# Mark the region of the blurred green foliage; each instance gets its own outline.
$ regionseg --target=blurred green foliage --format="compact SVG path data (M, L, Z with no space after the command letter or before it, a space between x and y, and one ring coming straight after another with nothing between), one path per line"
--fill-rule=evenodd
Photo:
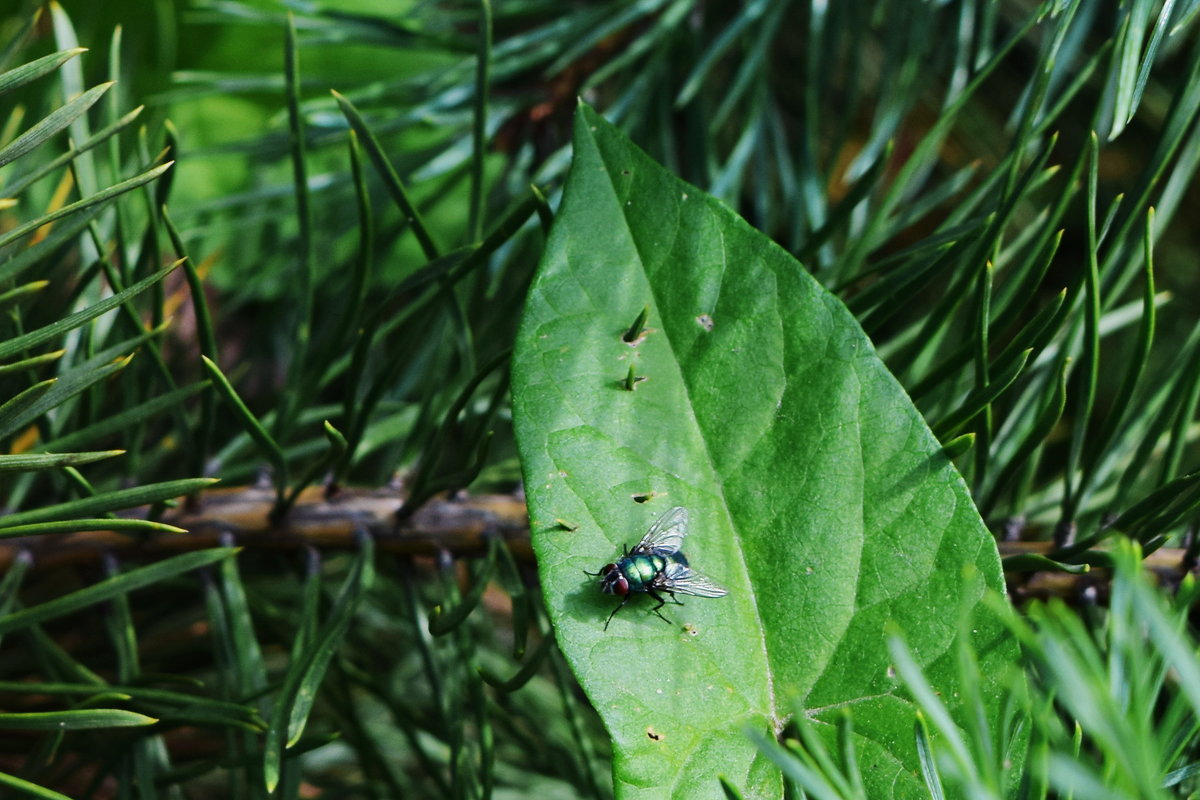
M382 485L402 474L414 506L441 491L514 489L519 473L510 433L506 359L568 160L569 120L581 95L669 169L729 203L846 302L958 463L996 536L1054 540L1050 558L1070 568L1113 562L1103 540L1116 536L1197 551L1196 411L1200 398L1194 174L1200 155L1197 2L749 2L445 3L76 0L56 6L18 0L0 10L0 67L6 75L54 52L90 48L0 96L0 149L63 108L81 112L0 169L5 204L0 210L0 427L5 427L1 536L128 525L154 531L170 496L199 492L207 475L234 486L273 476L280 522L304 483ZM607 740L553 648L530 573L503 548L468 565L380 556L363 540L353 555L211 551L194 559L50 569L13 549L0 588L7 709L18 711L130 710L161 720L157 725L38 735L6 731L0 753L5 790L35 793L22 779L81 796L263 797L278 762L278 793L366 796L605 796ZM1033 758L1074 764L1070 781L1017 788L1029 797L1076 795L1114 775L1101 725L1116 730L1148 710L1117 703L1097 722L1054 697L1073 677L1038 667L1033 720L1067 720L1034 743ZM1158 772L1118 774L1132 793L1156 777L1185 794L1196 786L1195 714L1166 672L1155 722L1177 735L1151 760ZM514 605L467 590L462 626L430 635L429 609L459 603L461 572L499 580ZM476 667L507 678L515 652L546 658L516 695L485 688ZM1174 669L1188 669L1192 638L1155 632ZM1101 681L1123 686L1130 663L1086 655L1108 665ZM1088 635L1052 618L1045 635L1071 641ZM111 522L112 515L146 502L151 520Z

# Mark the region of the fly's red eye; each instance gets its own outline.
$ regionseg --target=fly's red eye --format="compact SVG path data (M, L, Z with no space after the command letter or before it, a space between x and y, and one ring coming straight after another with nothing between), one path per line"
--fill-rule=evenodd
M607 575L617 568L614 563L610 563L603 566L600 571L600 575Z
M629 590L629 581L622 575L616 578L613 582L613 593L620 596L624 596L628 594Z

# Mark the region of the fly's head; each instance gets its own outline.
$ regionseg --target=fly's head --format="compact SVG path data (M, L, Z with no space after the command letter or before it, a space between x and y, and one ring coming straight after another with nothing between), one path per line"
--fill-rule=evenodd
M625 596L629 593L629 581L616 564L608 563L598 573L601 579L601 589L603 593Z

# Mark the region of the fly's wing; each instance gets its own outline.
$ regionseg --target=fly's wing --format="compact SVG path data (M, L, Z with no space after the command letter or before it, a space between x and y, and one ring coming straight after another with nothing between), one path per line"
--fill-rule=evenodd
M727 590L710 579L696 572L689 567L681 563L672 561L664 569L659 578L662 588L668 591L676 593L702 597L716 598L728 594Z
M685 507L675 507L663 514L650 528L635 548L634 552L668 556L679 552L684 539L688 532L689 516Z

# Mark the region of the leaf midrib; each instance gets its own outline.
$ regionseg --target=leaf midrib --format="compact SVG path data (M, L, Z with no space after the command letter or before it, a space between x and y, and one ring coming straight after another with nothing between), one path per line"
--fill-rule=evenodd
M750 599L756 622L755 629L758 634L765 672L768 708L767 712L775 736L781 732L783 723L778 711L774 686L774 674L756 591L747 562L740 532L729 509L723 477L716 467L706 432L695 412L695 406L677 354L678 350L670 328L661 314L660 298L645 268L646 262L639 241L630 234L630 241L638 255L638 266L650 289L671 357L687 400L687 413L699 434L710 473L718 488L718 497L724 510L735 539L738 560L750 590ZM627 213L619 200L619 195L608 164L604 160L602 152L589 127L588 134L592 140L595 151L601 158L614 201L621 210L622 218L626 220L626 229L632 234ZM721 233L722 276L720 293L724 286L724 277L728 264L723 233ZM674 245L679 235L679 224L672 230L673 242L668 252L674 251Z

